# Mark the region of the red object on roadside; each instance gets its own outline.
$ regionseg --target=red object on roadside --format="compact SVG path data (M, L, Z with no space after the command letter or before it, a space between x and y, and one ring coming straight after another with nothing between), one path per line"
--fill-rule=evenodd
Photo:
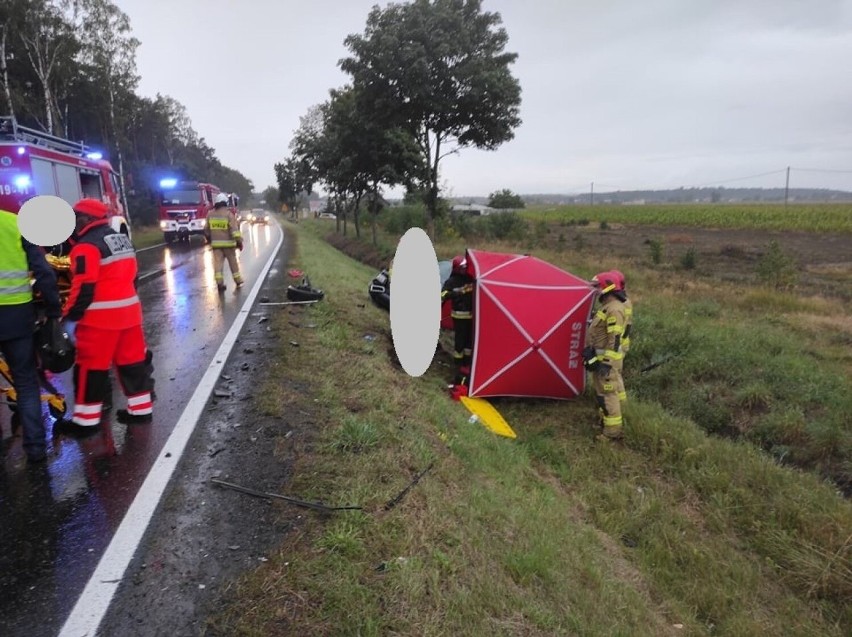
M300 278L304 276L304 274L301 270L295 269L290 269L287 273L289 277L296 278Z

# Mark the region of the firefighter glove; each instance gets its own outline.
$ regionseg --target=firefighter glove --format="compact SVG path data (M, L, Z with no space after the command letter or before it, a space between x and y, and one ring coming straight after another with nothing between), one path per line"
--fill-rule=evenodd
M237 248L241 251L243 251L244 247L242 240L237 240L236 244Z

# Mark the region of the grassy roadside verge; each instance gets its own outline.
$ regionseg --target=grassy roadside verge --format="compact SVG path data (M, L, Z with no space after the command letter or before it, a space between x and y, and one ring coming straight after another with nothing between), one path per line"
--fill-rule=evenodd
M137 250L142 249L163 243L163 235L161 229L155 224L150 226L134 226L132 239L134 246Z
M441 635L602 635L731 634L841 635L852 620L847 602L852 594L849 560L852 507L816 477L781 468L752 446L707 436L693 421L668 413L659 405L641 397L630 406L631 427L625 449L598 448L589 443L594 410L590 399L561 404L526 401L501 403L501 410L519 434L518 441L506 441L467 421L467 413L442 391L449 372L437 362L422 379L410 379L391 364L385 351L390 344L388 315L370 305L365 290L376 270L351 261L319 238L318 225L298 225L298 255L293 262L328 292L325 302L273 318L284 335L276 371L264 381L264 394L273 395L285 375L311 389L284 399L288 410L317 399L326 417L317 424L319 443L296 465L294 481L281 490L335 504L360 504L365 510L324 518L311 514L302 533L289 537L269 564L245 577L235 588L236 599L216 621L230 634ZM434 468L389 512L382 507L431 462Z

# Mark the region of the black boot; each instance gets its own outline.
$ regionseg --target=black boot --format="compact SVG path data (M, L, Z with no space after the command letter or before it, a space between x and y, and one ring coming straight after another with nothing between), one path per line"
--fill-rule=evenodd
M142 415L134 414L130 414L126 409L121 409L116 412L116 414L118 421L124 424L146 424L152 422L153 414L146 414Z

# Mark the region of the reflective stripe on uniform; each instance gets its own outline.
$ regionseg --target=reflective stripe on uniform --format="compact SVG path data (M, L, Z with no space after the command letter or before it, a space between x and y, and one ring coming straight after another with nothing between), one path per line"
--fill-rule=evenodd
M211 241L211 248L232 248L236 247L236 241Z
M621 360L623 357L623 353L610 350L596 350L596 354L598 357L607 358L611 360Z
M26 284L12 285L5 285L2 283L0 283L0 294L5 295L13 295L31 293L31 286L28 281Z
M119 254L100 259L100 265L107 265L116 262L120 260L129 259L135 259L136 257L135 253L131 252L127 252L129 253Z
M29 266L26 252L23 247L17 221L17 215L5 210L0 210L0 306L21 305L32 301L33 295L30 283Z
M29 272L24 270L7 270L5 271L0 271L0 281L5 280L29 280Z
M104 301L94 302L89 305L87 309L89 310L112 309L130 306L140 302L138 296L135 295L125 299L110 301Z
M472 313L467 311L451 311L451 318L468 319L472 318Z

